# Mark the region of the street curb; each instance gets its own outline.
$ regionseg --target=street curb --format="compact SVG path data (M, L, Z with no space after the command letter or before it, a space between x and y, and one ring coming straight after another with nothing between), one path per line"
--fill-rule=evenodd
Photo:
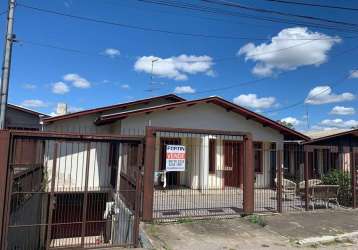
M302 245L308 245L324 243L330 243L336 241L342 240L346 240L351 238L358 237L358 231L354 231L356 232L347 233L334 236L324 236L307 238L300 240L296 241L297 244Z
M154 249L154 247L150 238L147 234L144 229L144 225L141 221L139 231L139 236L141 247L142 247L146 249Z

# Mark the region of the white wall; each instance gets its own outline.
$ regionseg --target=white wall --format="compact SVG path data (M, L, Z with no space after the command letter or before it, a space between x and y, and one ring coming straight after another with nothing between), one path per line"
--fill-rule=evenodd
M264 142L263 159L263 174L256 174L256 182L255 187L268 187L270 184L270 154L269 147L271 142L275 142L278 149L282 149L284 137L278 131L271 128L262 126L263 125L252 120L248 120L242 116L232 112L228 112L224 109L214 104L198 104L190 107L178 108L171 110L154 112L149 114L135 115L129 117L114 124L112 128L115 133L128 130L128 128L142 130L148 125L162 127L185 128L219 130L227 131L248 132L252 134L254 141L260 141ZM195 155L189 152L187 165L193 167L191 171L204 171L204 161L199 159L200 152L195 153L197 159L192 159L190 154ZM206 185L214 187L213 182L216 186L222 184L222 171L217 171L217 175L210 175ZM199 173L189 173L191 179L189 187L196 188L200 185ZM201 170L194 167L200 164L203 165ZM223 163L216 162L217 164L223 166ZM223 160L223 157L219 155L219 159ZM157 140L157 148L159 145ZM159 155L158 151L155 155Z
M283 145L283 135L271 128L262 126L262 124L252 120L248 120L244 117L238 114L231 112L227 112L226 109L214 104L198 104L193 106L178 108L171 110L153 112L149 114L134 115L122 120L121 122L116 122L113 126L113 131L116 133L122 130L134 129L143 130L147 125L155 126L179 128L209 129L216 130L246 132L251 132L253 136L253 141L265 141L276 142L280 144L279 147Z
M69 142L63 142L58 145L55 179L55 191L85 191L85 175L87 156L87 143ZM110 180L111 169L109 166L109 144L95 142L97 143L91 143L88 182L88 191L99 191L109 186ZM47 191L50 191L52 180L54 162L53 158L54 150L54 141L48 141L46 145L45 156L45 166L47 170L46 177L47 175Z

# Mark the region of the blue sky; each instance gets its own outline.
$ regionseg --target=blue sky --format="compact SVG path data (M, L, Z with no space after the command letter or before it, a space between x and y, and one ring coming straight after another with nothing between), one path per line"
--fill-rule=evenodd
M131 25L185 33L198 33L218 36L247 37L247 40L192 37L145 31L78 20L62 16L39 12L19 5L16 9L14 30L19 41L14 45L9 98L9 102L47 113L54 113L57 102L65 102L74 111L175 92L188 99L217 95L270 117L275 120L284 119L293 122L296 128L301 130L308 129L305 116L309 113L309 129L325 129L358 126L358 72L347 77L351 71L358 68L357 57L358 53L357 42L358 32L335 30L310 27L294 24L282 24L217 14L210 14L149 4L133 0L51 0L18 0L19 3L74 15L84 16ZM252 1L236 1L246 5L293 13L358 23L357 12L285 5L262 0ZM42 44L82 51L78 53L35 45ZM0 34L5 32L5 16L1 15ZM345 6L358 8L356 1L344 1ZM6 0L0 3L0 13L6 9ZM317 1L326 4L336 5L336 1ZM153 77L151 81L151 63L154 59ZM247 85L240 84L249 81L261 80ZM202 1L185 1L202 5ZM254 12L241 11L245 13L259 15ZM302 102L291 108L285 107ZM254 40L261 37L268 40ZM306 99L311 92L311 98ZM312 41L304 39L317 39Z

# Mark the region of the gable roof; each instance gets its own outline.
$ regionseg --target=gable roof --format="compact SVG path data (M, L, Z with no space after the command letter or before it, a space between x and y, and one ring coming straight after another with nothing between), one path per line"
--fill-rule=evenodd
M16 105L12 104L7 104L7 107L13 109L23 112L25 112L33 115L40 116L48 117L48 115L32 110Z
M124 112L114 113L116 114L101 115L95 122L96 125L101 125L113 122L117 120L124 119L130 116L137 114L147 114L155 111L166 110L171 110L180 107L184 107L196 105L196 104L211 103L218 105L224 108L228 111L231 111L239 114L243 116L247 119L250 119L260 123L264 126L270 127L281 132L281 133L285 135L286 139L299 140L309 140L309 138L305 135L287 127L281 124L266 117L244 108L219 97L209 97L207 98L199 99L187 101L183 101L174 103L160 105L152 107L140 109Z
M57 116L49 118L43 120L44 124L49 123L56 121L68 119L83 116L100 112L103 112L119 108L127 108L127 107L139 104L144 104L150 102L154 100L163 99L168 99L177 102L186 100L174 94L168 94L166 95L159 96L143 99L142 99L130 102L117 104L98 108L90 109L82 111L70 113L68 114Z
M320 142L326 140L332 139L343 136L350 135L358 137L358 129L352 129L350 130L342 131L327 135L319 137L313 138L309 141L305 143L308 144L312 144L318 142Z

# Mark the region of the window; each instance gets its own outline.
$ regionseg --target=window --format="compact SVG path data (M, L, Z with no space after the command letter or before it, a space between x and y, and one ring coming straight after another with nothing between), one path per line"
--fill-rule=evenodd
M209 139L209 173L214 174L216 169L216 140L214 139Z
M254 162L255 172L258 173L263 173L263 146L262 142L254 142Z

